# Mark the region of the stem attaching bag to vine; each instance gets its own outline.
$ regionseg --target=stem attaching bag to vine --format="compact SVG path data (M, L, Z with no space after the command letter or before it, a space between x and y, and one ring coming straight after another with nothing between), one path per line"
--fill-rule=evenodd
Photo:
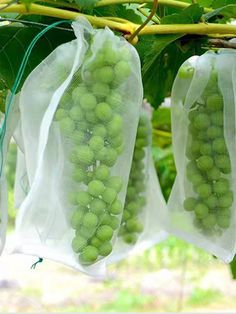
M123 214L121 224L118 235L118 239L115 245L113 253L109 258L110 262L118 261L130 255L138 254L160 242L167 238L167 234L161 227L167 210L166 203L163 196L157 176L152 157L151 144L152 146L152 126L151 119L152 111L150 105L144 102L143 109L140 115L131 169L129 179Z
M234 50L220 49L218 53L208 52L199 57L192 57L181 66L174 84L172 94L172 122L174 153L177 170L177 177L168 203L169 211L169 228L171 232L208 251L226 262L230 262L233 258L235 251L236 235L235 231L236 225L235 197L236 189L236 164L234 160L236 155L235 127L236 87L236 54Z
M72 24L76 39L57 48L30 74L23 86L20 99L21 127L24 145L26 167L30 189L20 208L16 221L16 233L14 251L33 255L58 261L82 271L95 275L104 274L106 258L112 251L117 235L123 211L139 116L143 95L139 57L135 49L124 39L117 36L109 29L96 30L84 19L80 19Z

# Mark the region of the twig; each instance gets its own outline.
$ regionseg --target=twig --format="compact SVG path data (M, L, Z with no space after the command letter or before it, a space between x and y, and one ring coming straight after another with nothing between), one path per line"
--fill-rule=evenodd
M236 49L236 43L230 42L226 40L220 39L209 39L208 42L214 47L223 48L227 48Z

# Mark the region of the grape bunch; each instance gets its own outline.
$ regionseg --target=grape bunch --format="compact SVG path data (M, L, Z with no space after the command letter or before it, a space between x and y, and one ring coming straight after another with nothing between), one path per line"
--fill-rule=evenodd
M145 164L147 153L147 148L150 143L151 128L151 124L149 119L146 115L142 115L140 118L137 132L135 145L132 163L125 202L124 210L122 218L121 226L119 232L119 236L121 236L124 242L130 244L135 244L138 238L138 234L140 234L143 230L143 221L141 221L141 216L142 210L146 202L145 194L146 188L146 164Z
M71 219L71 227L76 230L72 243L73 251L79 255L79 260L81 264L89 265L110 254L112 250L112 241L115 231L119 228L123 209L123 205L119 198L119 193L124 185L121 177L112 175L112 169L124 150L123 117L125 100L122 91L131 74L131 52L125 44L121 45L118 38L117 45L115 39L106 41L96 52L93 46L94 37L92 43L86 54L82 69L76 73L72 82L63 97L55 115L55 119L59 126L65 140L66 153L72 169L72 177L74 184L74 188L68 196L68 201L74 209Z
M184 205L185 210L194 212L195 216L195 225L202 230L209 233L213 233L227 229L230 226L231 208L233 201L233 193L230 188L231 188L230 176L231 172L231 164L228 150L226 144L224 134L224 113L223 115L224 105L223 98L217 86L217 73L213 70L208 84L201 98L189 112L188 117L189 122L188 131L188 141L186 151L186 155L189 160L187 164L186 171L187 180L191 182L193 190L197 196L185 198Z

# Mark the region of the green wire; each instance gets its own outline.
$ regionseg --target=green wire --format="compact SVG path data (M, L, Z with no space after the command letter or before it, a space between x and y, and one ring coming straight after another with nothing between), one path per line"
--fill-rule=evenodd
M25 53L17 74L16 78L14 82L11 94L8 102L6 107L6 111L4 119L3 124L0 130L0 143L1 157L0 172L0 176L2 175L3 163L3 141L6 133L6 129L7 121L9 115L14 99L16 93L23 76L28 60L32 51L32 50L37 42L46 32L60 24L65 23L69 23L70 25L73 21L65 20L61 20L63 21L58 21L48 26L35 36L34 38L29 45Z

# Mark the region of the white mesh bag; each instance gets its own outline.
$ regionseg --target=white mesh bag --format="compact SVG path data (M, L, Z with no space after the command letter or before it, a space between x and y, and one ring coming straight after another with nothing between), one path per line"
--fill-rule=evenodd
M236 165L233 161L236 153L235 132L236 79L236 52L232 50L221 49L218 53L208 52L199 57L193 57L186 61L180 69L174 84L172 94L172 126L174 153L177 170L177 177L168 203L169 213L169 231L182 238L208 251L226 262L230 262L234 256L235 250L236 234L235 199L234 195L236 190Z
M109 29L95 31L88 22L83 19L73 23L76 40L58 47L31 73L25 82L21 92L20 102L22 133L24 144L26 166L30 188L26 198L21 205L16 222L16 229L14 251L55 260L93 275L103 274L106 257L111 253L116 237L122 215L140 110L143 95L139 57L135 49L124 39L114 35Z
M113 252L109 258L109 262L114 262L122 259L134 254L139 253L151 247L167 238L167 233L162 229L162 225L167 210L166 203L163 196L152 158L151 146L152 142L152 130L151 119L152 111L149 105L145 101L140 115L136 138L135 146L125 202L123 215L117 241Z

